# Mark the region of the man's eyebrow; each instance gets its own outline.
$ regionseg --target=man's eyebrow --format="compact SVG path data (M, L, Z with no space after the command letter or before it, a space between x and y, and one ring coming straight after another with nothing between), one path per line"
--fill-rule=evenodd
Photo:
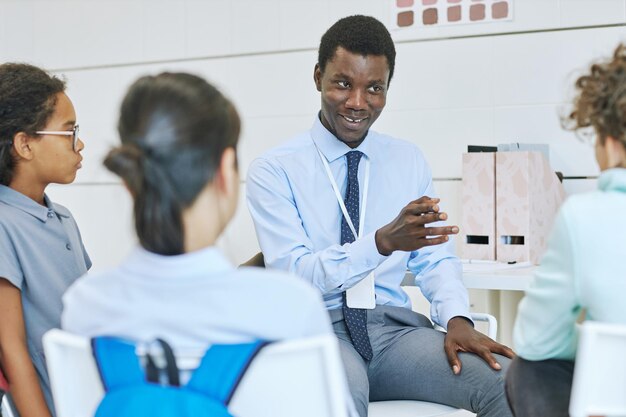
M66 121L63 125L64 126L69 126L74 127L76 123L76 121L74 120L68 120L70 121Z
M342 73L335 73L332 78L341 78L350 79L351 77L349 75Z

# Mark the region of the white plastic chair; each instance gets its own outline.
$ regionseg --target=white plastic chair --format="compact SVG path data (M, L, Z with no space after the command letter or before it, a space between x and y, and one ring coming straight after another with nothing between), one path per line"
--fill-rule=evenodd
M312 338L286 341L272 344L261 351L244 376L234 395L229 407L233 414L239 417L291 417L295 416L310 417L348 417L347 393L337 341L333 336L321 336ZM104 394L100 379L92 353L89 340L54 328L44 335L43 342L56 410L58 417L89 417L93 415ZM176 356L180 370L195 368L203 352L198 352Z
M382 401L370 402L368 416L373 417L431 417L451 415L460 411L460 409L440 404L430 402L409 400L392 400L388 401ZM497 333L497 321L494 316L484 313L472 313L471 316L474 321L479 321L486 322L488 326L487 331L487 335L495 341ZM403 290L407 293L414 307L419 304L417 300L421 295L419 288L412 286L402 286ZM437 326L436 328L442 329Z
M586 417L594 415L611 416L626 416L626 364L623 358L626 351L626 326L622 325L585 321L580 328L580 336L576 359L569 411L572 417Z
M2 401L0 403L0 414L4 417L15 417L16 413L9 394L7 394L9 386L7 381L4 375L0 369L0 394L5 391L5 395L0 395L2 397Z
M11 400L9 395L5 394L2 398L1 407L0 405L1 411L1 416L4 417L16 417L16 412L14 411L14 407Z

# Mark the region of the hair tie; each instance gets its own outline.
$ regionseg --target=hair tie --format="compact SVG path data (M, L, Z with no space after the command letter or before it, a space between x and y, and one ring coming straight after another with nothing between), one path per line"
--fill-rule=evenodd
M146 144L145 141L135 141L130 144L130 145L135 147L139 152L144 157L152 159L154 156L154 152L153 148Z

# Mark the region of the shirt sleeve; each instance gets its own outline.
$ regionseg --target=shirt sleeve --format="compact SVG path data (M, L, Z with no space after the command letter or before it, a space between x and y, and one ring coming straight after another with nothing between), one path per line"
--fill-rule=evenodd
M531 284L520 304L513 334L514 344L517 354L527 360L564 359L574 359L578 338L578 331L575 323L581 310L575 286L576 262L572 241L568 227L566 205L564 205L556 219L546 252Z
M461 316L472 322L469 309L469 300L467 291L462 280L462 269L460 261L445 246L432 250L421 250L413 254L409 262L409 269L415 276L415 282L431 305L430 309L431 319L437 324L445 328L451 318Z
M2 224L0 224L0 278L3 278L7 280L16 287L21 290L24 282L24 275L12 240L8 232Z
M255 227L257 235L267 266L291 272L305 279L325 294L330 294L342 292L358 283L387 258L378 252L375 242L375 231L349 244L341 245L337 244L316 252L305 230L291 191L291 186L285 173L279 167L273 166L267 159L257 159L249 168L247 182L247 202Z
M431 305L431 319L437 324L447 329L447 325L450 319L459 316L464 317L472 322L469 309L469 300L467 291L462 280L462 266L454 251L454 239L452 238L447 242L440 245L425 247L411 253L407 267L415 276L415 282ZM417 166L421 168L418 179L422 184L418 197L424 196L437 197L432 181L431 169L419 151L416 156ZM446 222L438 222L428 226L430 227L444 225ZM442 208L445 212L445 202L441 201Z

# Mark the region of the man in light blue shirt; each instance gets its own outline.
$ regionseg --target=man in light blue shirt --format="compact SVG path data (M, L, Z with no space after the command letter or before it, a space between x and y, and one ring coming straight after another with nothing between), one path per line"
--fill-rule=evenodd
M512 351L474 330L469 314L468 296L461 279L461 264L454 254L448 235L458 233L457 226L427 225L447 219L447 214L439 212L438 199L427 197L434 195L430 170L420 150L412 144L369 130L385 106L387 89L394 70L395 50L389 33L381 23L370 17L353 16L339 20L322 38L314 78L321 95L321 110L311 129L255 160L249 170L247 184L249 206L267 266L296 273L321 291L340 343L351 390L361 416L366 416L369 400L416 399L443 403L477 412L479 416L511 416L504 397L502 368L508 366L508 359L491 353L513 356ZM416 275L416 283L431 302L431 319L448 330L447 334L435 331L427 318L411 311L410 301L400 286L407 268ZM375 309L347 308L345 292L374 274L376 305Z

